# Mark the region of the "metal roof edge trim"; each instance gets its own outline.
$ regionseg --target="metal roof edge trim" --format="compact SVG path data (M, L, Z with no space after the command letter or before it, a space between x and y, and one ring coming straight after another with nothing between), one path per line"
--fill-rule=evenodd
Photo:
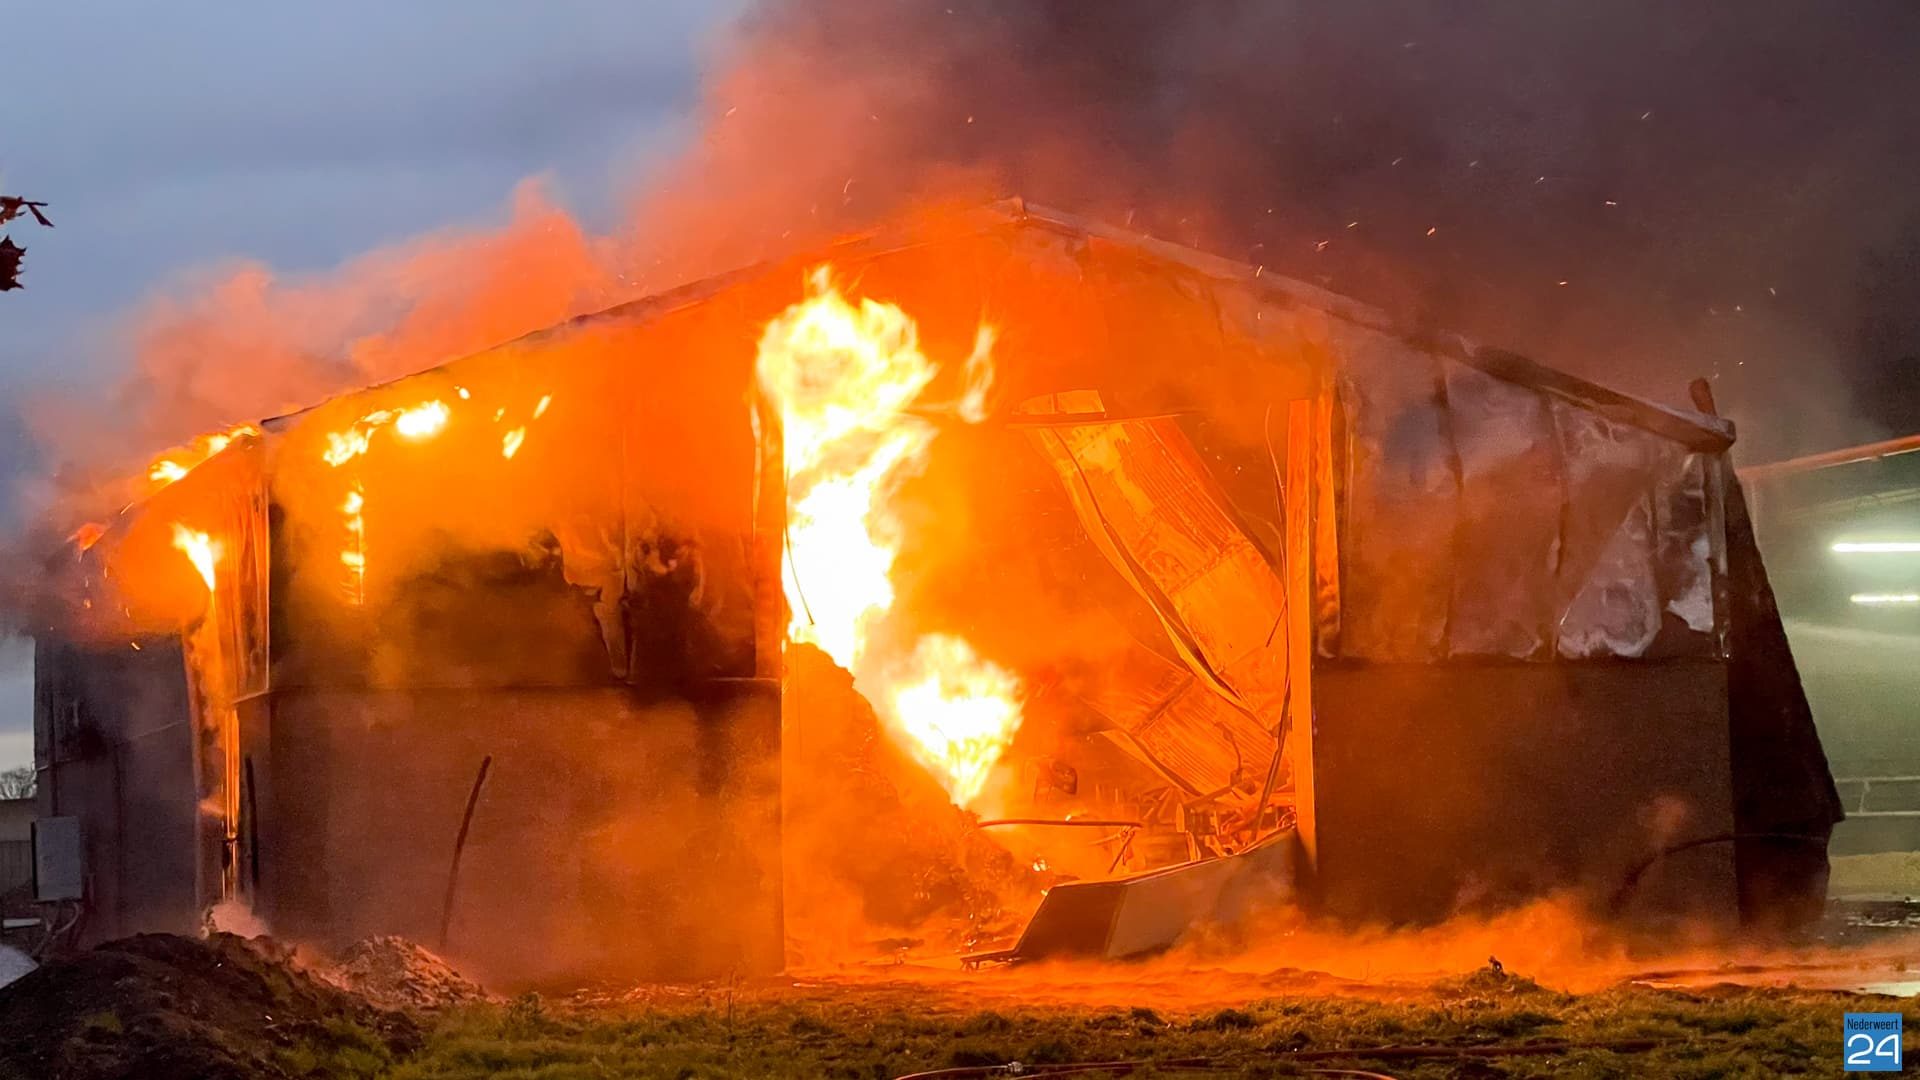
M1731 447L1737 433L1731 420L1658 404L1615 390L1507 350L1474 346L1456 334L1421 334L1408 331L1377 308L1316 286L1182 245L1092 221L1068 213L1011 199L997 204L1018 220L1094 237L1133 248L1149 256L1174 262L1211 278L1235 282L1395 338L1422 350L1457 360L1502 380L1537 389L1702 451L1721 452Z
M1698 451L1723 452L1733 444L1736 429L1730 420L1652 403L1504 350L1473 346L1457 335L1418 334L1406 330L1379 309L1334 292L1220 256L1026 201L1017 196L982 204L968 213L980 219L975 230L934 231L918 224L876 228L836 239L819 250L818 259L845 253L867 258L1011 225L1025 225L1108 241L1221 281L1235 282L1288 303L1319 310L1361 327L1391 336L1413 347L1465 363L1499 379L1552 394L1616 420L1667 437ZM260 421L261 426L273 431L328 401L391 385L470 357L519 346L532 345L579 328L606 322L648 320L706 301L740 281L785 262L809 257L797 253L763 260L593 312L584 313L476 352L450 358L398 377L335 394L308 407Z

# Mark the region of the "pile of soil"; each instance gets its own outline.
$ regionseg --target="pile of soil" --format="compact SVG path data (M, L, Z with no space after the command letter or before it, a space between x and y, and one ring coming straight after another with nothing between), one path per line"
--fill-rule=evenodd
M404 938L388 935L369 938L352 945L342 953L337 963L325 972L330 981L386 1010L433 1010L490 1000L484 988L463 976L442 958Z
M297 967L289 953L262 939L251 941L223 933L201 940L166 934L145 934L49 962L0 991L0 1080L105 1080L136 1076L148 1080L239 1080L371 1072L420 1046L421 1028L404 1013L382 1009Z

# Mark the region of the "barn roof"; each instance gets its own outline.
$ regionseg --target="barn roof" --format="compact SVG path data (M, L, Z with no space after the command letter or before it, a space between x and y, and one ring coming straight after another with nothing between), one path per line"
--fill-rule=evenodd
M1379 309L1334 292L1251 265L1013 197L969 210L973 233L1011 228L1043 230L1081 240L1096 239L1216 282L1230 282L1246 288L1270 303L1308 308L1353 325L1400 340L1420 350L1459 361L1503 381L1525 386L1626 424L1664 436L1693 450L1715 452L1729 448L1735 437L1734 425L1727 419L1646 401L1532 360L1509 350L1477 345L1458 334L1412 331ZM771 259L721 273L531 332L506 345L535 344L549 337L607 321L642 321L702 302L773 267ZM817 259L856 258L948 240L965 233L946 228L934 233L919 225L883 227L842 239L817 253Z

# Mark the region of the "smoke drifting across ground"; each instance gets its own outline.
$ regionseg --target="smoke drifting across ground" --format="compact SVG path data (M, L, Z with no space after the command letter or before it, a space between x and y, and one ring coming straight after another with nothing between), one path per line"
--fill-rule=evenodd
M54 490L85 491L192 433L308 403L331 392L423 367L585 311L869 224L922 201L959 201L1018 193L1313 280L1427 324L1448 326L1648 395L1675 401L1689 376L1718 375L1722 406L1748 424L1742 453L1757 458L1854 440L1914 424L1909 375L1920 332L1905 315L1920 296L1920 148L1904 135L1920 125L1920 73L1904 60L1920 37L1920 11L1892 1L1827 9L1783 2L1682 10L1656 2L1498 7L1411 0L1359 8L1243 2L1218 4L767 0L733 27L707 84L695 146L632 196L630 218L608 237L588 236L534 187L518 193L507 225L439 233L355 259L330 274L289 281L256 264L192 274L126 317L127 381L89 401L35 402L29 409L51 470L28 496L44 507Z

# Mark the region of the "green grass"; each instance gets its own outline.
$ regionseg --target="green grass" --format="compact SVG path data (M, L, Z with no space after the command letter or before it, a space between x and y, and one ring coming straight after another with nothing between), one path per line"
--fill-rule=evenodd
M1301 1076L1308 1065L1287 1060L1288 1052L1399 1044L1474 1045L1657 1039L1656 1050L1633 1053L1587 1050L1540 1057L1374 1061L1364 1057L1311 1063L1323 1067L1372 1068L1396 1077L1762 1077L1839 1074L1841 1013L1850 1010L1905 1011L1918 1031L1920 1015L1910 1002L1821 992L1732 988L1684 992L1625 987L1577 997L1543 989L1524 979L1482 973L1389 1001L1352 996L1277 997L1201 1008L1052 1006L977 1008L954 987L848 986L809 990L786 988L662 995L644 1004L588 1007L523 998L506 1005L472 1008L443 1017L420 1054L386 1074L398 1080L495 1077L510 1080L601 1080L605 1078L836 1077L882 1080L916 1070L953 1066L1206 1057L1224 1065L1214 1076Z
M117 1013L109 1010L92 1013L82 1018L80 1028L83 1036L109 1038L121 1035L124 1031L124 1025Z
M395 1062L388 1046L376 1034L348 1020L336 1019L327 1022L323 1038L304 1040L274 1051L275 1063L290 1076L331 1080L373 1080L387 1074Z

